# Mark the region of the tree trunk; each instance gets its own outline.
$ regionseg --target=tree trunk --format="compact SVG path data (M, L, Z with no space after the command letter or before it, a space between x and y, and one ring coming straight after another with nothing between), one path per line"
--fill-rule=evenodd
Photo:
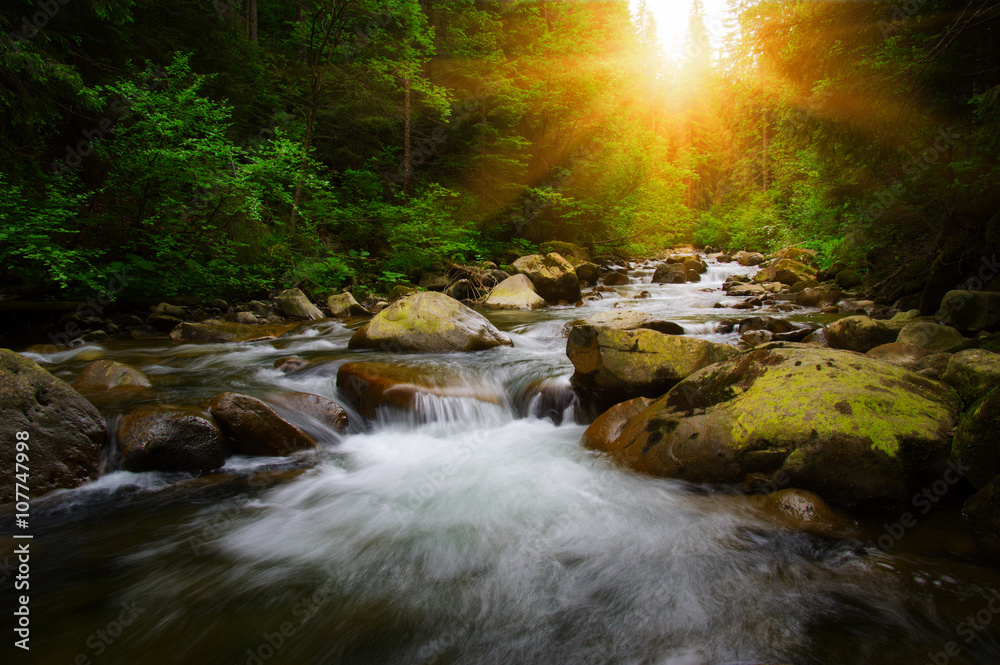
M249 0L249 40L255 43L258 41L258 13L257 0Z
M403 178L402 189L404 193L408 192L412 168L411 163L411 93L410 80L408 75L404 75L403 79L404 93L404 134L403 157Z

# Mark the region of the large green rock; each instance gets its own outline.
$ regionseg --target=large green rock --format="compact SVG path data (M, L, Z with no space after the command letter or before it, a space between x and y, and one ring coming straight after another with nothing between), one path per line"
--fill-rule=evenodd
M960 330L972 332L992 327L1000 322L1000 293L983 291L959 290L955 290L945 293L935 317L939 321Z
M556 253L560 255L575 266L579 263L591 261L591 256L588 249L572 243L559 241L551 241L540 244L540 249L545 253Z
M532 282L524 274L518 274L504 280L493 289L483 306L488 309L501 310L531 310L545 308L547 304L544 298L538 295Z
M395 302L380 312L369 322L355 333L349 341L349 348L371 348L387 350L417 352L458 352L483 350L503 345L512 346L512 341L484 317L456 300L438 292L425 292L411 295Z
M968 411L962 418L955 436L952 451L953 457L969 468L965 476L977 487L983 487L1000 474L1000 387L991 391Z
M959 399L949 387L897 367L855 354L823 349L785 346L753 350L694 373L629 421L619 436L598 446L629 467L649 474L710 483L739 483L750 473L784 473L791 486L815 492L828 501L844 506L903 503L921 483L941 472L950 448L950 433L957 419Z
M572 381L575 386L618 401L637 396L655 397L661 395L691 373L736 354L735 348L695 338L671 335L648 329L621 329L613 326L591 325L585 324L572 327L567 344L567 354L576 369Z
M876 347L897 341L900 332L906 325L906 321L886 320L876 320L863 315L845 317L831 324L826 328L826 336L830 347L836 349L843 349L865 353Z
M761 270L753 277L754 281L759 284L778 282L788 285L792 285L802 280L814 280L816 276L816 270L802 263L789 259L782 259L777 261L772 265Z
M30 472L30 497L36 498L53 489L76 487L98 476L101 450L106 434L105 421L96 408L68 385L28 359L7 349L0 349L0 463L3 467L5 481L0 484L0 503L12 502L16 496L13 474L20 472L15 467L18 452L26 453ZM17 451L18 432L26 432L27 440L23 450Z
M921 347L932 353L948 351L962 344L966 340L959 331L952 327L928 321L915 321L907 325L900 331L897 341L901 343L913 344Z
M966 405L970 405L974 403L995 387L1000 386L1000 354L980 349L969 349L953 354L949 360L947 369L942 377L944 382L954 387Z
M299 288L292 288L284 291L276 297L276 301L277 305L287 317L298 319L313 320L318 320L324 318L322 313L316 305L311 302Z
M563 300L570 302L577 302L581 296L580 284L579 279L572 265L558 253L550 253L546 255L531 255L520 258L512 264L512 268L519 274L525 274L534 285L539 295L549 302L556 302Z
M327 300L327 306L333 318L341 318L370 316L372 313L362 306L351 293L346 292L329 296Z

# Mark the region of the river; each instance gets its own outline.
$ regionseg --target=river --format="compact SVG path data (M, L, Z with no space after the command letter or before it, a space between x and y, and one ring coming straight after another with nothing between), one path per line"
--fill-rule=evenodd
M55 493L32 506L32 651L15 654L17 661L35 664L242 664L417 665L608 664L635 665L1000 663L1000 573L970 557L954 510L927 517L886 552L870 544L892 520L883 516L861 518L854 538L832 538L779 528L753 509L735 488L709 488L633 474L580 447L573 403L547 416L530 390L541 379L566 388L572 367L565 355L565 323L624 302L684 325L687 333L726 343L736 336L714 333L716 320L745 315L713 304L739 302L719 291L726 276L753 270L713 262L700 284L649 285L651 270L633 273L633 283L585 307L485 314L514 339L514 347L457 355L410 355L346 350L353 326L324 320L277 340L239 344L178 344L163 340L119 341L30 357L69 382L96 357L129 362L147 374L156 386L155 402L201 405L223 390L262 396L278 391L304 391L336 399L335 370L346 361L371 360L444 367L461 380L502 392L501 405L460 398L428 398L422 418L388 413L367 428L353 412L350 433L315 432L322 449L290 458L230 458L220 474L204 477L110 472L83 488ZM273 368L274 360L295 354L314 363L307 372L287 375ZM104 410L111 425L132 402ZM790 318L816 321L818 313L804 310ZM630 300L645 289L651 297Z

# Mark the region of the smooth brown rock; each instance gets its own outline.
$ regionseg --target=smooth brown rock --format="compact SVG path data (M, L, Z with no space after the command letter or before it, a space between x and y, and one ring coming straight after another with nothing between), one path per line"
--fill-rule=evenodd
M313 439L283 418L270 406L257 398L232 392L217 395L210 404L209 410L218 423L222 431L232 442L235 450L242 454L254 456L285 456L300 450L316 448L316 444Z
M118 445L122 452L122 470L136 472L155 471L168 472L205 472L221 467L225 462L221 433L215 423L196 409L184 408L142 407L123 416L118 427Z

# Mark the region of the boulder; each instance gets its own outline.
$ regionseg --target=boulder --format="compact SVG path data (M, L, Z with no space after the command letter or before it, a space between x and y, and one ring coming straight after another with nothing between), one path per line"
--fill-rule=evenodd
M1000 478L995 478L965 502L962 512L964 518L977 545L987 553L995 557L1000 556Z
M460 301L465 300L474 300L476 297L476 290L472 282L466 278L462 278L449 285L444 291L445 295Z
M906 324L902 321L896 321L876 320L864 315L856 315L841 319L829 325L826 330L826 335L830 348L843 349L864 353L878 346L897 341L899 333Z
M797 292L794 302L799 305L807 307L821 307L839 301L842 295L839 290L829 288L822 286L807 286Z
M740 251L733 255L733 259L740 265L745 267L752 266L756 266L762 264L765 260L765 256L761 253L744 251Z
M549 302L557 302L563 300L570 302L579 301L581 294L579 279L572 265L557 253L550 253L546 255L532 255L520 258L514 262L513 267L517 273L526 275L534 285L538 294Z
M418 288L404 285L395 285L389 292L388 301L390 304L409 296L420 292Z
M862 285L863 280L859 274L852 269L848 268L838 272L835 277L835 281L838 287L845 290L850 290Z
M796 330L795 326L784 319L767 316L755 316L740 320L737 326L737 331L740 333L757 330L766 330L772 333L788 333Z
M956 421L959 399L949 387L888 364L854 354L789 344L782 348L760 347L691 374L630 421L617 438L601 442L599 447L630 468L655 475L709 483L739 483L750 473L783 473L792 486L815 492L831 503L851 507L863 504L898 504L909 500L913 490L942 471L950 446L949 434Z
M908 344L900 342L892 342L892 343L880 345L866 352L866 356L902 367L911 368L916 362L929 355L927 350L922 347L912 344Z
M121 467L125 471L138 472L154 471L202 473L222 467L225 461L221 433L215 423L199 411L191 408L142 407L124 415L118 425L118 445L122 452Z
M801 263L788 259L781 259L772 265L761 270L753 277L754 281L759 284L771 282L778 282L788 285L792 285L800 281L814 279L816 275L815 270Z
M751 283L733 283L726 287L726 295L734 297L760 297L766 295L766 291L762 285Z
M581 246L566 242L558 241L550 241L541 244L539 247L543 253L557 253L563 257L572 264L576 266L580 263L591 261L591 256L589 250Z
M456 300L438 292L424 292L415 294L391 304L355 333L349 341L349 349L369 348L416 352L458 352L483 350L503 345L512 346L512 341L484 317Z
M963 343L965 339L959 331L952 327L926 321L915 321L907 325L900 331L897 341L903 343L917 345L933 353L947 351Z
M277 296L276 303L285 316L291 318L309 320L318 320L324 318L322 313L305 295L299 288L292 288L284 291Z
M817 494L797 489L784 489L761 496L753 496L746 498L752 506L763 513L771 521L782 527L826 535L842 534L850 529L851 525L849 520L830 507Z
M982 488L1000 474L1000 387L992 390L963 415L955 436L952 449L952 456L964 466L968 468L965 475L977 488Z
M3 466L5 482L0 485L0 504L15 500L13 476L18 452L26 452L30 473L30 495L34 499L56 488L74 488L98 476L101 450L106 434L105 421L95 407L63 381L55 377L35 363L7 349L0 349L0 402L2 406L0 422L0 462ZM18 450L18 442L27 443Z
M296 328L298 324L253 325L216 320L207 320L200 323L181 323L170 332L170 339L175 341L201 343L214 343L243 342L274 339Z
M751 348L770 342L774 334L767 330L751 330L741 334L740 340L743 346L747 348Z
M629 284L629 277L622 271L613 271L604 274L601 279L604 285L609 286L621 286Z
M421 413L428 396L466 398L499 405L505 403L505 397L495 386L467 380L437 366L428 366L417 368L378 362L355 362L342 365L337 374L337 387L341 395L364 417L370 420L375 419L380 408L391 408L428 417L430 413Z
M575 271L581 283L596 284L599 280L601 276L601 268L594 263L586 262L581 262L575 265Z
M524 274L518 274L506 279L494 288L483 305L486 309L503 310L512 310L516 309L527 310L540 309L547 306L545 299L538 295L532 282Z
M662 264L657 267L652 277L652 283L659 284L682 284L688 282L688 272L684 265L679 263L673 264Z
M954 290L946 293L935 316L941 322L962 331L972 332L993 327L1000 321L1000 292L975 291L967 290Z
M639 396L658 396L696 370L731 356L738 352L734 348L700 339L666 334L646 329L623 330L608 326L584 325L573 326L567 342L567 354L574 366L573 385L614 401Z
M947 368L942 378L943 381L955 388L965 404L970 405L977 401L988 392L1000 385L1000 354L978 349L968 349L954 354L949 360Z
M185 318L188 314L186 308L170 304L162 301L156 308L154 312L156 314L161 314L181 319Z
M814 265L818 254L815 250L797 247L790 247L778 251L776 256L777 260L789 259L807 265Z
M928 378L936 380L941 380L947 369L948 364L952 355L951 353L938 353L928 355L912 363L908 368L917 373Z
M273 408L257 398L227 391L215 397L210 404L209 409L222 431L232 442L234 450L241 454L253 456L286 456L299 450L316 448L316 443L312 438L280 416Z
M149 389L152 385L147 377L139 370L129 365L109 360L97 360L86 366L73 384L74 389L81 392L122 391L140 391Z
M372 315L369 311L360 304L350 292L340 293L341 294L332 295L327 298L326 304L333 318L363 317Z
M285 393L279 393L269 396L268 400L274 405L287 410L305 415L315 420L339 434L345 432L349 424L348 414L342 406L331 400L318 395L301 392L289 392Z
M644 410L652 403L651 399L644 397L637 397L630 400L618 403L611 407L591 423L582 435L581 444L587 449L599 451L604 450L606 442L616 440L620 435L630 420Z
M637 310L621 309L615 309L598 313L590 316L583 322L589 325L610 327L621 330L627 330L643 328L671 335L684 335L684 328L676 323L660 319L647 312Z
M421 288L434 291L442 291L448 286L450 279L447 273L439 272L424 271L420 277L418 286Z

